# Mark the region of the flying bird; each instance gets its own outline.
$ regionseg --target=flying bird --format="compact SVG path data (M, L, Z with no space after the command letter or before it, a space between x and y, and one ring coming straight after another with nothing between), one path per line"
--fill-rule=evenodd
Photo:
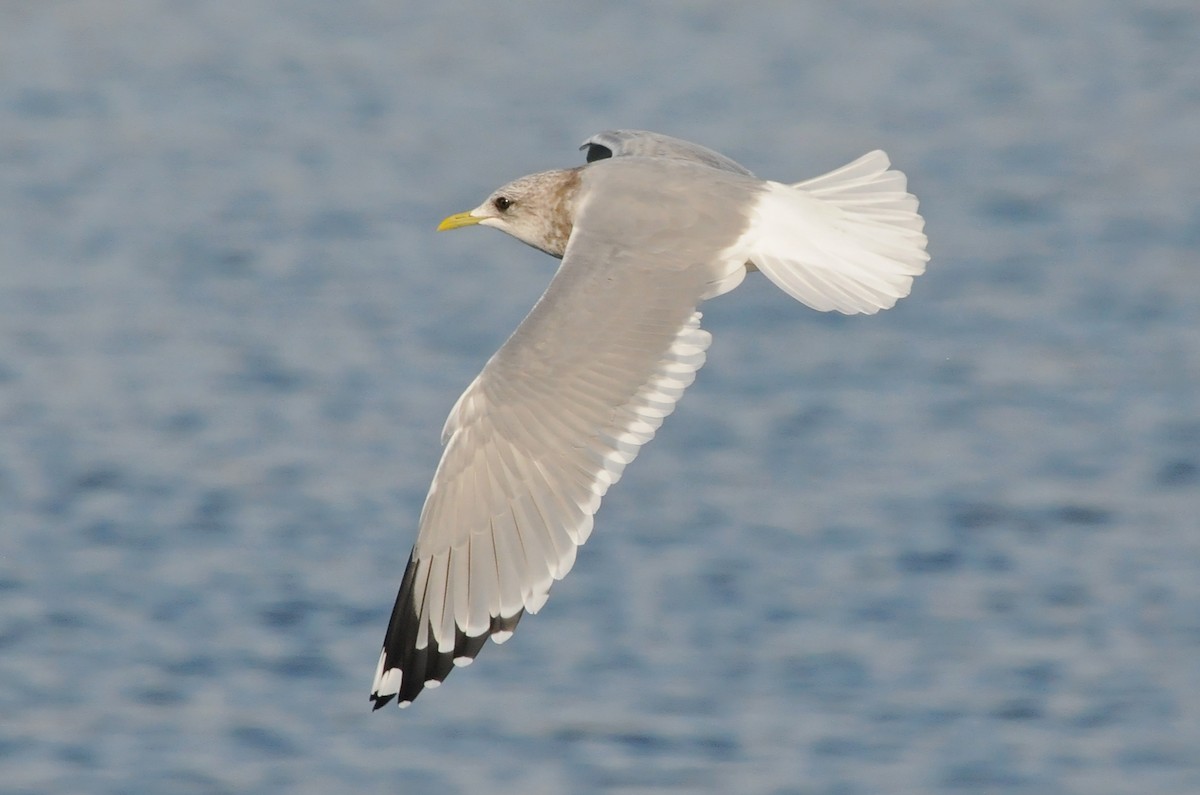
M523 615L541 609L553 583L567 575L590 532L601 499L673 409L704 361L712 336L700 326L699 303L732 290L752 271L759 271L790 296L816 310L872 314L906 296L929 259L917 200L883 151L875 151L822 176L791 184L760 179L738 163L705 147L656 133L618 129L585 140L586 166L527 175L498 189L475 209L446 217L439 230L475 225L494 227L562 261L543 296L456 402L442 431L444 451L420 516L417 538L404 573L376 670L371 699L376 710L395 698L404 708L425 688L439 685L454 667L470 664L490 636L497 644L509 638Z

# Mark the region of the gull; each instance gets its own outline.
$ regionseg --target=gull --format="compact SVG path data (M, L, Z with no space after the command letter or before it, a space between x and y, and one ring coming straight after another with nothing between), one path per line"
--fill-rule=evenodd
M735 161L700 145L643 130L602 131L584 142L587 165L524 176L496 190L477 208L445 218L438 230L477 225L496 228L562 261L543 296L456 402L442 431L444 450L425 503L381 651L370 698L377 710L393 699L407 707L423 689L437 687L454 668L470 664L489 638L500 644L511 636L520 618L543 607L553 583L567 575L590 532L602 498L668 416L703 364L712 336L700 326L699 303L734 289L749 272L758 271L791 297L816 310L871 315L905 297L929 260L918 203L883 151L874 151L827 174L793 184L760 179Z

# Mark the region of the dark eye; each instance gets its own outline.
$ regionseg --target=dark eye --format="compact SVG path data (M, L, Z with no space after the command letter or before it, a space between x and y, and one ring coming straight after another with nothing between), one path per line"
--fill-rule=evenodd
M497 210L504 212L508 210L513 202L506 197L500 196L495 199L493 203Z

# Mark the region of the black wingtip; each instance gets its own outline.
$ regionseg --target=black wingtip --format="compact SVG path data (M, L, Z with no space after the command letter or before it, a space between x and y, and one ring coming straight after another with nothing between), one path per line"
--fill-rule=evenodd
M611 148L594 142L587 142L579 148L583 149L586 148L586 162L590 163L602 159L607 159L613 157L613 152Z
M456 627L453 647L443 650L439 647L431 631L427 633L430 642L425 648L417 649L415 645L420 623L413 586L416 579L417 561L410 555L384 641L382 671L400 670L400 685L397 693L384 694L372 693L373 710L378 710L396 698L400 706L407 706L423 691L429 682L441 683L456 666L455 661L475 658L490 636L500 632L511 633L523 615L524 609L509 617L492 617L488 629L480 635L470 636Z

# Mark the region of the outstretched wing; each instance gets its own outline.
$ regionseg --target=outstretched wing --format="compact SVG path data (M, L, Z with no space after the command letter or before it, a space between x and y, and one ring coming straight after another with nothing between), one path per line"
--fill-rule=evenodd
M696 162L714 168L744 175L751 176L750 171L731 159L715 151L691 142L652 132L636 130L613 130L598 133L590 137L579 147L586 150L586 162L608 158L625 156L658 157Z
M626 213L590 213L581 211L560 267L544 295L457 402L444 428L445 450L421 515L419 534L401 584L378 664L372 697L377 709L395 697L403 707L425 687L440 683L455 665L469 664L490 635L499 643L508 638L524 611L537 612L553 584L572 568L578 546L587 540L600 500L662 423L704 362L711 335L699 327L700 314L694 310L712 277L705 262L681 267L674 249L646 245L626 229L605 228L608 218L633 217ZM710 258L721 246L709 244Z

